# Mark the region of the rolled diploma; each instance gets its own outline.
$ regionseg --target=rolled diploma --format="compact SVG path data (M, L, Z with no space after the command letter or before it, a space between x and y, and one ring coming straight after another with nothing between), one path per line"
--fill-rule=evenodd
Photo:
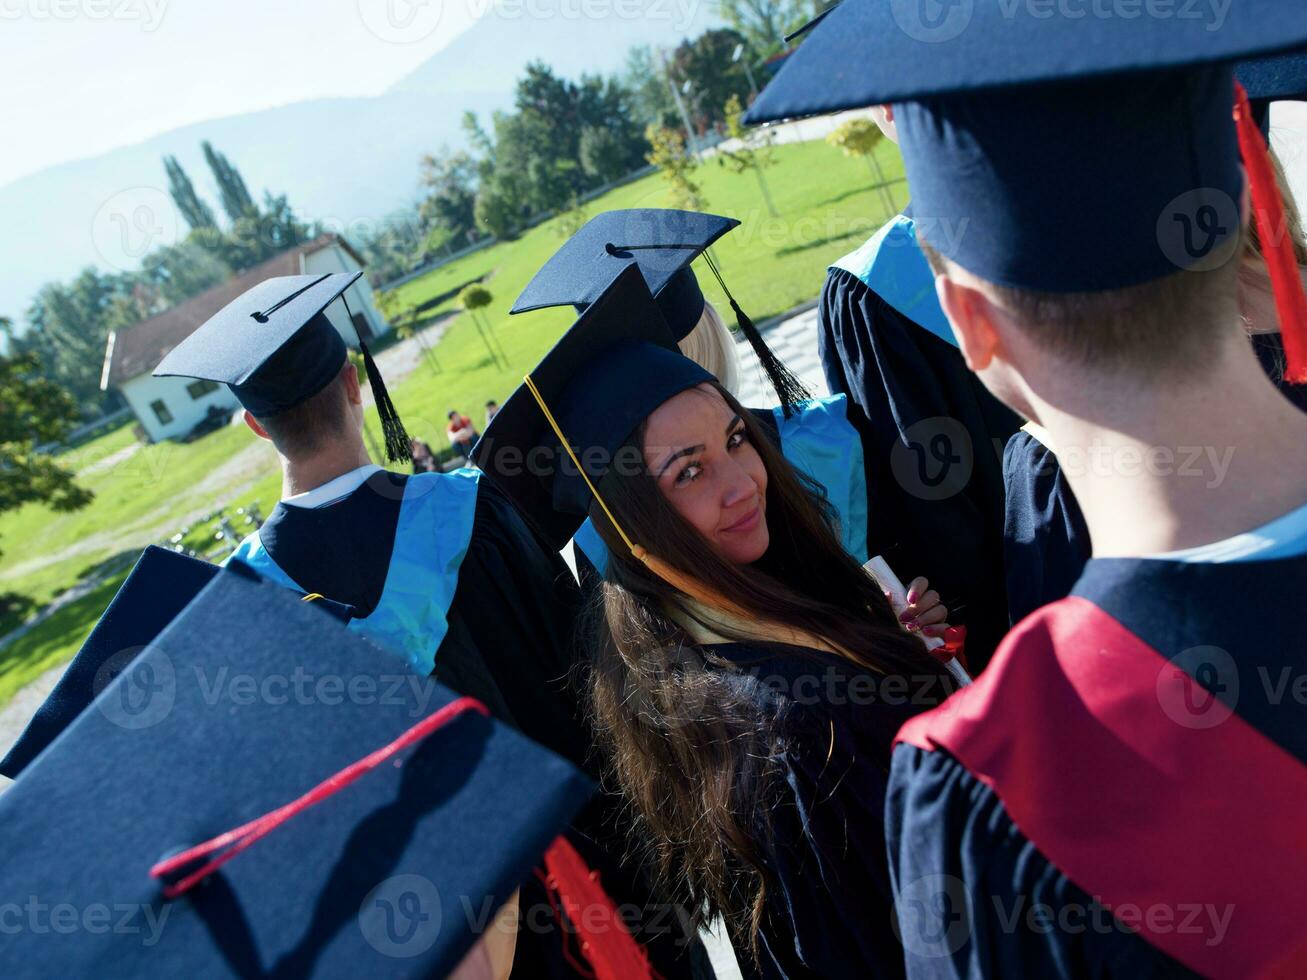
M896 614L901 613L908 605L906 589L881 555L877 555L866 562L863 567L889 597L893 609ZM965 685L971 683L970 676L954 656L944 663L946 667L959 683ZM939 637L930 637L922 635L922 639L928 650L934 650L944 645L945 641Z

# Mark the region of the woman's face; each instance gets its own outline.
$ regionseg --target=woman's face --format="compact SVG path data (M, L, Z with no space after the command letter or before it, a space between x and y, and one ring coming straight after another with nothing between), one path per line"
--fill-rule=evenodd
M644 447L644 462L668 502L724 559L740 565L754 562L766 552L769 542L766 509L767 472L757 451L750 442L742 420L711 385L702 385L682 392L660 405L647 419Z

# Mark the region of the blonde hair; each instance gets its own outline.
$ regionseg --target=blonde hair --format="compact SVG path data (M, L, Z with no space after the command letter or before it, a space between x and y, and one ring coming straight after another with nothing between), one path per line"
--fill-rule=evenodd
M1239 293L1244 329L1250 333L1277 333L1281 323L1274 314L1274 291L1270 285L1270 271L1266 266L1265 253L1261 244L1261 231L1254 220L1248 222L1248 243L1239 267ZM1276 174L1276 183L1280 185L1280 196L1285 206L1285 224L1275 231L1277 235L1287 235L1294 248L1294 259L1300 267L1307 267L1307 240L1303 234L1303 220L1280 158L1273 150L1269 150L1270 165Z
M682 354L714 375L725 389L734 395L738 392L740 367L734 337L710 301L705 300L703 312L698 322L691 331L678 345Z

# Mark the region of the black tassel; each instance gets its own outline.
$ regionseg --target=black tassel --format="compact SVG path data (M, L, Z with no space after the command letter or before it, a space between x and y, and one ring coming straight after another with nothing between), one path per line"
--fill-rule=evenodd
M391 463L411 462L410 439L393 405L380 372L366 344L360 336L359 347L364 359L365 370L373 393L381 424L387 459Z
M803 383L771 350L754 323L743 311L728 289L710 254L705 251L704 258L730 303L738 327L750 344L759 360L761 366L778 397L785 419L791 417L794 406L812 399L812 393Z

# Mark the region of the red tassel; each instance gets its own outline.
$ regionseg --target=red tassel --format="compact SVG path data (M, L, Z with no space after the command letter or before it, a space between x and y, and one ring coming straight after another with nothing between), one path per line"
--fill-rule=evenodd
M460 697L420 721L391 742L328 778L295 800L247 823L156 864L149 870L152 878L165 878L217 852L222 852L178 881L163 888L164 897L170 900L184 894L218 868L299 813L324 801L409 746L424 739L434 731L466 712L473 711L488 717L489 711L481 702L469 697Z
M546 884L557 896L580 940L581 953L592 969L595 980L652 980L656 977L643 950L627 929L613 901L604 890L597 875L564 837L558 837L545 853Z
M1253 207L1263 251L1275 296L1286 360L1285 380L1297 384L1307 382L1307 302L1292 242L1288 235L1281 194L1270 161L1266 142L1254 119L1244 87L1236 81L1235 119L1241 154L1249 178Z

